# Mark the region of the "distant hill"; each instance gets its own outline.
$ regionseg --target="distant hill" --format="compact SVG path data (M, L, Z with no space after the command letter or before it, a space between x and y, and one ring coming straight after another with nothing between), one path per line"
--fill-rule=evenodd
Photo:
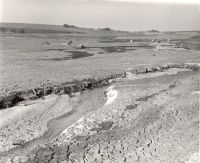
M78 30L80 28L65 28L61 25L53 25L39 24L35 24L19 23L0 23L0 31L10 32L23 33L82 33L82 31Z
M65 24L61 25L56 25L38 24L37 24L19 23L0 23L0 32L5 32L22 33L58 33L75 34L80 34L95 33L103 33L101 32L108 33L126 33L122 31L116 31L109 28L96 29L90 28L79 27L72 25Z

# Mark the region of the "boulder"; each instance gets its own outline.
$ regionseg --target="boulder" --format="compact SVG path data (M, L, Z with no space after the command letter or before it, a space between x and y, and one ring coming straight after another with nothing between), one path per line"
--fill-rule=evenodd
M146 68L141 68L137 69L136 75L137 74L142 74L146 73Z

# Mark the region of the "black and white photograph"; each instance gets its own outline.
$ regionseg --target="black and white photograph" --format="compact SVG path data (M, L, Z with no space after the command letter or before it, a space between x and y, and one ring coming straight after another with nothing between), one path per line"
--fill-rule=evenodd
M200 67L200 0L0 0L0 163L199 163L199 141L199 137Z

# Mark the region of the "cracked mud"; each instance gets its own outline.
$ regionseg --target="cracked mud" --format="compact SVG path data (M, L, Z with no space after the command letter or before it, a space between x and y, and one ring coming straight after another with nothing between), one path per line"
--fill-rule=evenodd
M50 140L45 144L30 149L24 154L19 154L13 157L6 156L2 157L2 161L13 162L22 162L37 163L48 162L55 163L59 162L66 163L96 163L100 162L111 163L122 162L126 163L139 162L143 163L150 162L181 162L198 162L199 130L199 109L198 94L192 92L199 91L199 71L193 71L183 72L185 71L176 74L162 76L162 80L159 80L159 76L155 76L144 78L134 80L132 79L122 79L120 82L114 83L114 90L118 91L118 96L110 105L105 105L97 110L86 114L78 121L74 124L68 127L60 134Z

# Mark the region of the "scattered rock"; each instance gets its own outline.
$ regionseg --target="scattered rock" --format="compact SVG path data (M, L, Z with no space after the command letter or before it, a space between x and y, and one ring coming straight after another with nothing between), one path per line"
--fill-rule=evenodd
M98 128L93 128L89 130L91 131L101 131L110 129L114 122L110 121L106 121L108 122L103 122L98 125L100 127Z
M138 70L137 68L136 74L142 74L147 72L146 69L147 68L139 68Z
M146 71L148 72L152 72L152 68L147 68Z

